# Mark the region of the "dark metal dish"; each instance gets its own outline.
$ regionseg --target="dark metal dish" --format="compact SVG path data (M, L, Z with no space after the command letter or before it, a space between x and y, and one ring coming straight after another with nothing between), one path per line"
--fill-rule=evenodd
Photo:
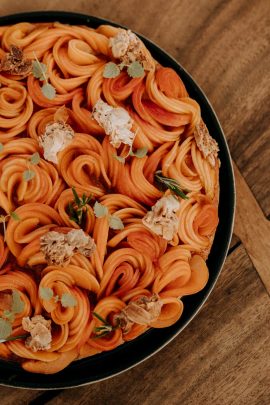
M169 328L151 330L139 337L109 352L105 352L73 363L61 372L51 375L30 374L21 369L19 364L4 361L0 361L0 385L36 389L54 389L74 387L99 381L108 378L124 371L140 363L155 353L166 345L180 333L194 317L202 307L213 288L224 264L231 239L234 218L235 204L235 186L231 159L226 140L219 122L213 109L203 92L181 65L163 50L153 43L145 38L140 36L156 60L165 66L171 67L181 76L189 94L200 104L202 115L211 135L217 140L220 149L219 156L221 162L220 175L220 193L219 216L220 220L210 254L207 262L210 274L207 286L200 292L194 295L183 298L185 309L179 321ZM22 22L41 22L56 21L76 25L85 25L95 28L102 24L119 25L103 19L81 14L58 11L24 13L0 17L0 25L10 25Z

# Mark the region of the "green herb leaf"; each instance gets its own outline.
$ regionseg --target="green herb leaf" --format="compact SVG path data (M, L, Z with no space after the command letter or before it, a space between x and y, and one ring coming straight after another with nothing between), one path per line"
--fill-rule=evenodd
M75 297L72 295L68 293L64 293L61 298L61 302L62 306L66 308L69 307L75 307L77 305L77 301Z
M115 63L111 62L110 62L106 64L103 73L103 77L108 78L113 78L117 77L120 73L120 69Z
M30 160L31 164L36 165L38 165L40 162L40 156L38 152L36 152L31 156Z
M101 218L108 215L108 208L103 205L100 203L96 201L94 205L94 213L97 218Z
M21 313L24 309L25 305L24 301L22 301L20 293L16 290L13 290L12 293L12 303L11 310L14 314Z
M4 310L3 313L3 318L4 318L10 322L13 323L15 318L15 314L12 312L8 310Z
M30 334L26 334L24 335L20 335L7 337L6 339L0 339L0 343L4 343L4 342L16 340L20 339L24 339L28 337L29 335Z
M80 198L77 193L74 187L73 186L72 190L74 198L74 202L73 203L69 202L68 207L69 219L75 222L80 225L82 224L84 218L84 214L86 213L88 209L87 204L91 201L92 197L92 195L91 195L87 197L85 193L81 198Z
M120 163L125 164L125 158L121 156L115 155L113 155L113 158L120 162Z
M137 61L134 61L128 66L127 71L128 75L132 77L132 78L136 78L141 77L144 75L144 69L141 63Z
M47 98L51 100L55 98L56 94L56 90L51 84L47 83L46 83L42 86L41 90L43 95Z
M120 230L124 229L124 225L122 221L119 217L112 215L111 217L110 215L109 222L109 227L114 230Z
M15 212L10 211L12 212L9 213L11 218L16 221L20 221L21 220L17 213Z
M74 200L78 207L81 205L81 200L78 195L75 188L73 186L72 188L72 192L74 196Z
M11 335L12 331L12 326L10 322L2 318L0 318L0 339L4 339L5 340Z
M31 170L28 169L24 171L23 174L23 178L25 181L29 181L32 180L35 176L35 172Z
M146 156L148 152L148 149L145 147L141 148L140 148L135 151L131 151L133 150L131 149L129 154L131 155L129 156L134 156L138 158L142 158Z
M3 150L4 146L1 142L0 145L0 154Z
M94 316L103 323L103 324L108 325L108 323L102 316L95 312L92 312L93 317Z
M39 290L39 297L44 300L47 301L51 300L53 298L54 294L53 290L51 288L47 287L40 287Z
M46 80L47 74L47 66L43 63L42 63L37 60L36 60L32 62L32 73L34 77L40 80Z
M159 170L155 172L154 178L157 184L162 191L169 189L177 195L181 197L183 199L189 199L189 198L183 191L180 187L179 183L174 179L167 177L163 175L161 170Z

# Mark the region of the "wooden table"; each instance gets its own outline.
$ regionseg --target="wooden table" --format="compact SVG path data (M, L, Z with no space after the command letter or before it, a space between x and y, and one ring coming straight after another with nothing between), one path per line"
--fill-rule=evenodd
M69 0L1 0L1 15L22 11L54 9L74 10L111 19L128 26L150 38L173 55L192 75L208 96L218 115L228 140L234 162L238 196L237 211L234 236L225 266L215 289L207 303L196 318L173 342L152 358L123 374L101 383L71 390L44 392L0 387L1 405L42 404L72 404L129 405L133 404L236 405L240 404L257 405L270 404L270 231L269 227L270 209L270 117L269 113L270 65L270 0L172 0L168 1L116 0L105 1Z

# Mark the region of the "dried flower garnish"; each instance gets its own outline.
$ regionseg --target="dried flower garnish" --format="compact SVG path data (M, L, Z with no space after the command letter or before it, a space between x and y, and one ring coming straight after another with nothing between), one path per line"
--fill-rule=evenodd
M51 330L51 320L47 320L41 315L37 315L31 318L25 316L22 320L22 326L25 331L30 332L30 336L25 340L25 346L35 352L42 350L47 350L51 348L52 337Z
M10 48L9 53L6 54L3 58L0 65L0 71L5 72L9 74L16 75L26 75L30 73L31 71L32 65L32 61L29 59L24 58L23 53L23 52L20 48L15 45L11 45Z
M195 126L195 128L194 135L196 143L199 149L202 153L205 159L209 162L212 167L214 167L218 158L218 154L219 148L217 143L211 136L206 126L203 121L202 119L199 124Z
M72 186L73 197L74 195L74 200L68 204L68 212L70 220L74 221L75 222L79 225L80 225L84 222L86 213L87 213L88 209L87 205L89 204L92 198L91 194L88 198L85 193L83 194L81 198L78 195L75 188L73 187Z
M96 312L92 312L92 315L98 319L103 325L94 328L95 339L96 338L100 338L106 336L112 332L120 327L120 325L117 321L116 324L117 325L112 325L109 323L102 317L97 313Z
M32 73L34 77L44 82L42 87L41 88L42 94L47 98L51 100L55 97L56 93L56 89L49 83L48 79L47 66L39 61L35 53L36 52L33 52L35 59L32 64Z
M150 70L154 65L151 55L137 35L132 32L131 30L119 29L117 34L109 39L109 45L111 49L113 57L120 60L122 66L131 66L136 61L137 65L134 65L134 71L135 75L131 77L139 77L139 72L143 74L145 70ZM139 62L142 67L138 72L137 67ZM131 69L131 74L133 74L133 69Z
M71 126L63 122L58 121L50 124L46 125L44 134L39 137L39 145L43 148L44 152L44 159L53 163L58 164L58 159L57 154L68 146L72 141L75 135L74 131Z
M174 179L167 177L163 175L161 170L159 170L155 172L154 178L158 186L161 191L165 191L166 189L170 189L173 193L179 196L183 199L187 199L189 198L183 191L180 187L179 183Z
M159 317L163 303L155 293L150 297L143 296L135 301L130 301L126 307L118 314L114 315L114 321L120 326L124 333L128 333L134 323L145 325L149 325Z
M157 201L155 205L146 214L142 219L142 223L153 232L158 235L169 241L173 239L174 234L178 231L179 219L176 213L180 209L180 204L177 198L172 195L168 195L163 197Z
M94 240L90 236L85 234L82 229L78 230L77 229L73 229L66 234L58 232L52 231L45 233L40 239L40 250L44 253L45 259L49 265L59 265L63 264L72 257L75 253L80 253L89 258L95 250L96 246Z
M94 207L94 213L97 218L107 217L109 222L109 227L112 229L116 230L120 230L124 229L124 225L122 221L119 217L110 214L107 207L96 201Z
M101 98L94 104L93 109L92 116L103 129L110 139L110 143L116 148L119 148L121 144L129 145L131 147L136 134L132 131L133 121L128 112L128 111L121 107L114 107L105 102Z

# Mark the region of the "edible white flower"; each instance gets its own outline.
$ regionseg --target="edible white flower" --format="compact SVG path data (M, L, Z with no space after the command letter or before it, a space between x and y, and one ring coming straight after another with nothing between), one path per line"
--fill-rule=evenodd
M57 164L58 162L57 154L65 148L70 144L74 136L74 132L72 128L68 125L64 123L60 122L55 122L46 126L44 134L40 136L39 143L42 148L43 148L44 152L44 158L48 161L50 161Z
M147 213L142 219L143 224L150 229L156 234L160 236L169 241L171 241L174 235L178 228L179 220L176 214L180 207L178 199L171 195L163 197L157 201L155 205Z
M119 147L121 143L128 144L131 148L135 135L135 133L131 131L133 121L126 110L121 107L113 107L108 104L102 100L100 98L96 103L93 108L93 117L104 130L106 134L110 136L110 142L115 148Z

